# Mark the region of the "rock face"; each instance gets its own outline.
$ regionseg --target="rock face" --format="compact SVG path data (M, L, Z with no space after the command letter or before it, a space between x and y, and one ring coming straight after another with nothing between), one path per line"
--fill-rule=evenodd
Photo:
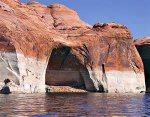
M143 37L145 38L141 38L134 41L134 43L141 57L144 64L145 79L147 90L150 86L150 56L149 52L150 48L150 37Z
M48 6L42 5L36 2L32 2L27 4L20 3L14 0L1 0L0 3L0 51L1 54L0 58L1 62L0 68L1 70L0 74L3 75L1 79L9 78L13 81L25 92L45 92L45 76L46 78L46 84L52 84L52 80L56 82L53 83L56 84L62 80L72 82L76 82L80 85L84 86L88 91L111 92L138 92L145 91L145 81L142 61L132 41L132 37L125 26L114 23L96 23L93 27L82 21L80 19L76 12L60 4L55 4ZM56 80L55 76L64 78ZM70 77L73 73L77 78Z

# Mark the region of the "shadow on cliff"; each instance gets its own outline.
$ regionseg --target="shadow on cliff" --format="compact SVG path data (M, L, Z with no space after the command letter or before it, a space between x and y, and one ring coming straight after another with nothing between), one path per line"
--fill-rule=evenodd
M86 69L80 62L77 58L76 56L71 53L71 48L66 46L62 46L58 48L54 48L51 54L47 68L46 75L46 85L53 86L69 86L73 88L80 89L86 90L85 89L85 84L83 76L89 77L88 71ZM81 73L82 70L82 75Z
M149 44L146 44L142 45L136 45L136 47L142 59L144 66L145 81L147 91L150 92L150 59L149 52L150 48Z

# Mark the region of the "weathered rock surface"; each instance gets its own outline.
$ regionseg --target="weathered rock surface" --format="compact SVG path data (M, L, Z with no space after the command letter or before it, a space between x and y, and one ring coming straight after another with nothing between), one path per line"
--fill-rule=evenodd
M149 89L150 85L150 53L149 55L150 51L149 52L150 48L150 37L145 37L138 39L134 41L134 43L141 57L144 64L145 79L147 89L150 93L150 87Z
M48 77L46 73L50 70L54 70L52 78L58 72L62 72L67 71L64 77L69 78L70 73L76 74L78 78L79 84L84 84L86 89L90 91L111 92L138 92L145 91L145 81L144 76L143 65L140 57L132 41L132 37L130 33L126 27L122 25L114 23L99 23L93 26L93 27L82 21L74 10L72 10L64 6L59 4L55 4L48 6L42 5L36 2L26 4L20 3L14 0L0 0L0 40L1 44L0 48L1 56L1 63L0 68L3 73L2 79L9 78L18 84L21 90L25 92L45 92L45 76ZM51 84L51 80L47 79L47 84ZM70 79L69 81L74 81L74 79ZM63 50L60 48L66 48Z

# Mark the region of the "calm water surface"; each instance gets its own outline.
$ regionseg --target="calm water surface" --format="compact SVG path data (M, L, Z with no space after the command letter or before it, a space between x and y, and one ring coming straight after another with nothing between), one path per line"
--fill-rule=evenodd
M69 116L82 116L80 117L89 116L102 116L104 115L111 116L115 115L120 116L124 115L125 116L146 116L150 115L150 94L111 94L89 93L53 93L51 94L18 94L4 95L0 95L0 117L10 116L15 117L24 116L45 117Z

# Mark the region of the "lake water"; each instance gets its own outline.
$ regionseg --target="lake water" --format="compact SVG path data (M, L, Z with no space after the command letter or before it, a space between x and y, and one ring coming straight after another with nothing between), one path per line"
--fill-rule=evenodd
M0 117L10 116L15 117L23 116L44 117L71 116L78 116L82 117L87 116L104 116L102 115L111 116L142 116L146 116L150 115L150 94L110 94L90 93L54 93L50 94L18 94L4 95L0 95Z

